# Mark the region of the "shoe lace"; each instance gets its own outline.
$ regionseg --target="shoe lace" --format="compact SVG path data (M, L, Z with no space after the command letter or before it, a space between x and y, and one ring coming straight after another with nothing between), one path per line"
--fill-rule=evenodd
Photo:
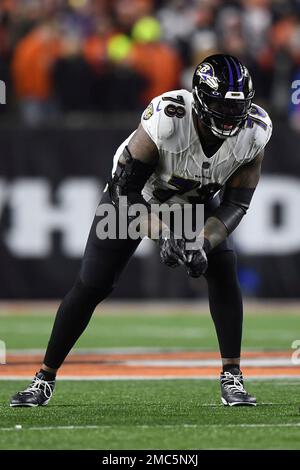
M247 394L246 390L245 390L241 381L242 379L242 375L234 375L227 371L222 375L226 378L222 378L222 385L233 393L235 394L236 393Z
M29 393L33 394L38 390L42 390L46 398L51 398L51 397L53 393L53 388L49 382L41 379L35 376L32 382L29 387L28 387L22 392L25 393Z

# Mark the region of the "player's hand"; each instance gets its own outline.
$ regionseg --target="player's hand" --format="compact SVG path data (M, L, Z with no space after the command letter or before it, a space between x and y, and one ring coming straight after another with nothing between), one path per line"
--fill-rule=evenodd
M185 239L175 239L174 234L170 233L169 236L162 235L159 240L160 256L161 262L172 268L178 267L179 265L184 264L187 260L185 253Z
M187 261L185 264L186 265L188 274L190 277L197 278L204 274L206 272L208 265L208 263L207 256L205 251L202 247L197 250L190 251L186 251L186 255Z

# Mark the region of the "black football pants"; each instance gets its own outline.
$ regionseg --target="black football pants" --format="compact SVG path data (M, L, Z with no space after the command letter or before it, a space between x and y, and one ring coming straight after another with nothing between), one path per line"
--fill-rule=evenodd
M90 232L78 277L72 288L63 300L58 310L44 360L45 364L49 367L55 369L59 368L70 351L87 326L96 306L112 292L120 275L136 249L140 241L128 239L124 240L117 239L113 240L108 239L100 240L96 234L96 226L100 219L95 216ZM240 356L242 331L243 311L241 294L237 278L236 263L236 257L231 244L230 239L226 239L208 254L208 269L205 275L208 285L209 307L215 326L219 342L221 357L226 358L236 358ZM209 217L219 202L217 197L211 202L205 206L205 218ZM100 204L111 202L108 193L104 193Z

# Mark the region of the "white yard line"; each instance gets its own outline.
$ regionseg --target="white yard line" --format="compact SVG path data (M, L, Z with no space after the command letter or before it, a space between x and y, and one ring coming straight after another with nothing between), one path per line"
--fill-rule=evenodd
M138 359L134 360L121 360L120 363L125 366L132 366L137 367L141 366L148 367L176 367L220 367L222 361L218 359L196 359L192 360L188 359L180 359L182 360L174 359L168 359L164 360L158 359ZM241 362L241 366L256 367L297 367L292 363L291 358L271 358L243 359Z
M174 376L170 375L161 377L162 376L141 376L139 375L133 376L132 375L126 376L79 376L71 375L73 376L59 376L57 381L92 381L129 380L189 380L216 380L220 377L216 375L200 375L198 376L194 375L189 377L185 375L181 376L175 375ZM260 375L247 376L247 382L254 380L260 381L269 380L300 380L300 372L299 375L286 375L288 374L260 376ZM33 374L31 375L4 375L0 376L0 381L32 380ZM300 381L299 383L296 385L300 385ZM292 383L295 385L297 383Z
M85 355L111 355L111 356L123 354L150 354L187 353L192 354L190 353L200 354L202 353L215 355L217 351L206 348L208 349L191 348L181 347L183 348L173 347L119 347L117 348L111 347L105 348L82 348L74 349L70 354L71 357L75 357ZM27 349L7 349L7 354L20 356L45 355L45 349L37 348ZM267 354L272 358L272 353L278 354L278 349L271 350L271 349L262 350L261 348L252 348L250 349L244 348L242 353L255 353L257 356ZM287 359L286 354L292 354L293 350L279 351L282 355L281 357L277 356L274 358L283 359ZM245 357L243 361L261 359L257 358L249 358ZM268 358L262 358L261 360L265 359L268 360ZM211 359L215 361L219 359Z
M210 352L214 355L215 351L205 350L206 349L193 348L189 349L185 348L169 347L161 348L163 347L122 347L116 348L112 347L108 348L86 348L74 349L70 355L71 356L79 356L89 354L93 355L102 354L108 355L129 354L136 354L163 353L183 353L181 352L189 353ZM45 349L8 349L7 352L10 355L45 355ZM251 349L251 352L256 352L255 350ZM257 354L262 351L257 350ZM270 350L269 353L273 353Z
M222 428L220 429L229 428L289 428L300 427L300 422L295 423L277 423L273 424L269 423L260 423L256 424L252 423L234 424L192 424L148 425L133 425L123 426L124 428L131 427L141 429L164 428L164 429L181 428ZM15 432L30 431L67 430L85 430L112 429L117 427L119 429L123 427L119 424L114 425L84 425L62 426L36 426L20 428L12 427L6 427L0 428L0 432L6 432L17 431Z
M188 301L177 300L153 301L148 302L140 301L133 302L131 301L108 301L104 303L96 310L95 314L103 315L107 314L111 315L134 314L142 312L150 315L171 314L175 312L184 312L197 315L202 314L209 315L208 301L204 300ZM47 301L0 301L0 315L38 315L54 315L61 300ZM298 299L291 300L281 299L276 299L276 301L262 299L258 301L244 301L244 310L254 314L258 312L266 314L277 315L281 315L283 311L292 314L299 315L300 307L300 303Z

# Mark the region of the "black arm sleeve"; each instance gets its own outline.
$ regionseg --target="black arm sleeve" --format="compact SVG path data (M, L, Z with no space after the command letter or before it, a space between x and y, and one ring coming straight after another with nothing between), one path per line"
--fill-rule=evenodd
M226 188L224 194L223 200L220 205L213 214L213 216L219 219L225 226L227 230L228 234L234 231L247 211L249 207L255 188Z
M138 203L148 206L141 193L146 182L154 171L155 165L147 164L133 158L127 146L123 150L123 156L125 160L125 164L118 163L116 170L108 185L111 198L114 205L119 206L119 200L120 196L127 196L128 206Z

